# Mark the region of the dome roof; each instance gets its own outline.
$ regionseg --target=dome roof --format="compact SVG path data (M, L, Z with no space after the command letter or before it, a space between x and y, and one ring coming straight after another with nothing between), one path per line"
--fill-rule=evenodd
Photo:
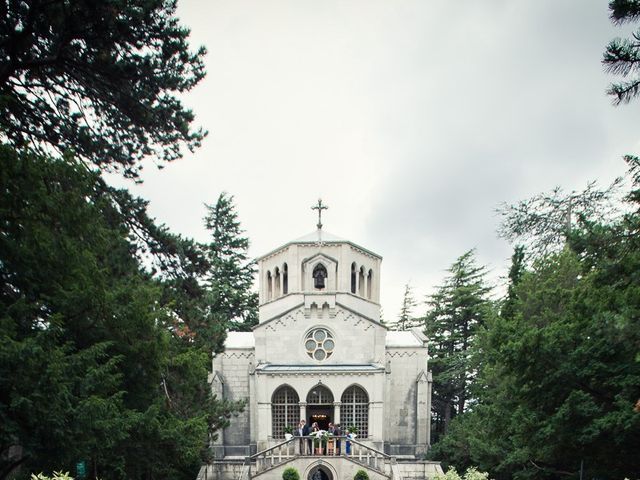
M317 229L312 232L289 242L257 258L258 261L270 256L275 253L291 245L302 244L345 243L350 245L364 252L382 260L381 256L352 242L321 229Z
M312 232L299 238L292 241L291 243L306 243L329 242L347 242L347 240L321 229L317 229Z

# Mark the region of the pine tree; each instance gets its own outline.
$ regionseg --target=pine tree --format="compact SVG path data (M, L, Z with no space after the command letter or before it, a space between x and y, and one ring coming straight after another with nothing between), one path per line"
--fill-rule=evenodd
M175 329L172 300L161 295L167 280L144 269L127 214L112 197L118 193L145 223L149 220L141 202L122 191L106 191L97 174L72 158L52 159L0 146L0 300L0 478L5 478L20 463L24 471L70 470L80 458L86 460L93 478L193 478L207 454L207 440L241 405L212 398L206 376L211 360L211 349L201 347ZM179 269L170 268L165 274L182 275Z
M86 163L107 171L117 170L129 177L137 177L143 159L151 157L157 165L180 158L185 147L192 150L200 145L205 132L192 129L193 113L184 107L180 97L196 85L205 75L203 47L191 52L188 41L190 32L176 18L177 1L149 0L96 2L90 0L48 1L26 0L18 2L11 1L0 4L0 138L17 148L29 145L41 153L53 150L63 153L69 150Z
M616 38L607 45L602 62L609 73L622 76L624 80L612 84L607 93L614 98L614 104L628 103L640 94L640 79L637 74L640 63L640 47L638 43L639 32L635 32L632 39L624 39ZM611 0L609 6L611 19L617 26L630 22L637 22L640 18L640 2L636 0Z
M485 267L475 265L474 250L470 250L457 259L449 269L449 275L442 286L427 300L428 310L425 318L426 334L429 340L431 361L430 366L434 375L433 393L434 415L437 424L435 434L445 433L454 414L463 414L471 398L470 388L475 375L470 356L478 328L483 324L492 307L488 297L491 290L485 283Z
M516 288L520 281L525 271L525 247L520 245L515 247L512 257L512 261L508 276L509 280L507 295L500 312L501 316L505 318L512 318L515 313L515 305L517 300L516 295Z
M206 292L205 299L208 317L221 319L228 325L229 329L246 331L258 323L257 315L258 297L253 288L254 278L256 270L255 262L248 258L249 241L241 228L233 202L234 197L222 192L215 205L207 205L207 214L205 218L205 225L211 236L211 241L203 247L209 263L209 269L204 279Z
M510 292L511 314L491 315L477 337L475 354L479 368L475 392L478 402L471 411L453 420L446 436L434 448L435 454L461 468L467 465L477 465L497 479L534 479L578 478L582 466L585 478L632 478L640 470L639 441L640 415L635 407L640 395L639 329L640 307L640 159L627 157L633 187L626 197L628 205L620 207L615 221L601 222L582 218L573 229L564 248L560 252L544 255L524 270L515 254L512 266L512 279Z
M397 322L392 323L390 326L390 330L404 331L409 330L419 324L418 320L413 317L413 310L416 305L415 299L413 295L412 288L409 283L405 284L405 288L401 310Z

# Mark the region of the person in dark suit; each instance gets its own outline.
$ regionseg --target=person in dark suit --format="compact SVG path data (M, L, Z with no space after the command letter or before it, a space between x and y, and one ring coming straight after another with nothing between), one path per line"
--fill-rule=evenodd
M302 437L299 439L299 446L300 454L305 456L305 442L303 437L308 436L310 432L305 420L301 419L298 426L294 432L294 436ZM311 440L308 440L308 451L311 452Z

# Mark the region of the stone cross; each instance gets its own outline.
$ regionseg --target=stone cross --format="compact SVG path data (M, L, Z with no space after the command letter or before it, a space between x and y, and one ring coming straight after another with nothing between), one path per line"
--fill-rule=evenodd
M317 228L320 229L322 228L322 224L321 220L322 210L327 210L328 208L327 206L322 204L322 200L318 198L318 202L317 205L312 206L311 209L314 210L318 210L318 221Z

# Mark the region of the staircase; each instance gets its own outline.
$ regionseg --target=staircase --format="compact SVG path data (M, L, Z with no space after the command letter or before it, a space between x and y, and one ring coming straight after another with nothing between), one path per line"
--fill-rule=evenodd
M306 480L311 469L324 467L332 472L332 480L339 480L353 478L357 470L361 468L368 472L371 480L398 480L405 478L425 480L432 479L435 475L443 473L439 463L421 460L409 461L397 461L395 457L388 455L357 440L350 439L350 454L346 455L346 437L338 437L342 443L342 450L339 456L334 448L333 455L308 455L299 453L299 440L306 442L314 437L295 437L247 457L230 457L202 467L196 480L281 480L284 468L291 466L298 470L302 479Z
M344 463L352 463L374 472L387 479L392 480L392 470L391 465L395 463L394 458L357 440L349 440L351 447L349 455L345 454L347 437L335 437L342 442L342 451L340 456L335 451L334 455L302 455L298 452L298 443L302 438L295 437L248 457L245 462L248 468L243 468L240 476L235 480L247 480L255 478L282 466L288 463L302 471L307 466L320 460L324 463L331 464L337 467ZM302 437L304 443L310 437Z

